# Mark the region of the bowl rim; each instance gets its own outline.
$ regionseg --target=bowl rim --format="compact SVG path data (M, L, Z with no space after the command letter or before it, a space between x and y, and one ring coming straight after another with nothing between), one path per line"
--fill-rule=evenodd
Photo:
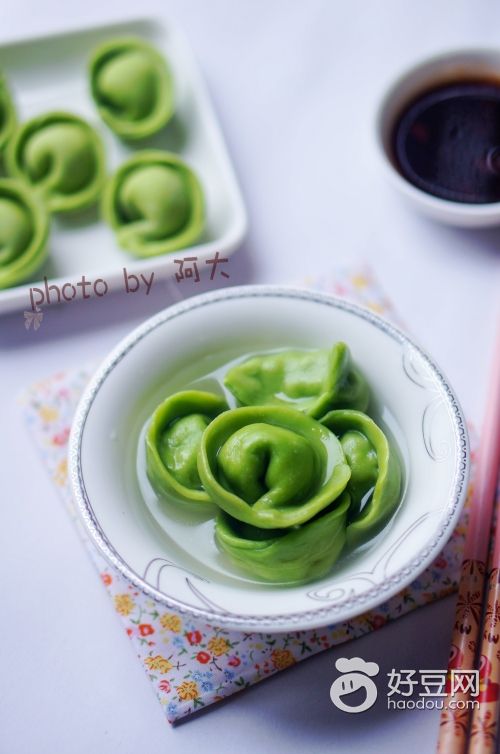
M304 288L278 285L249 285L225 288L195 296L166 308L148 319L123 338L104 360L91 379L76 409L69 440L68 458L69 476L76 506L90 539L107 561L115 568L138 590L169 608L213 625L240 630L257 630L280 631L319 627L335 622L337 615L341 613L340 621L345 621L384 602L409 584L434 560L448 539L459 517L466 494L470 462L468 435L464 416L457 398L442 371L425 351L399 328L367 309L342 298ZM157 328L189 311L229 299L267 297L299 299L330 306L358 317L368 322L400 344L414 349L423 360L442 389L453 424L453 450L456 460L447 503L443 505L443 516L446 510L447 515L430 542L421 547L411 560L389 578L357 595L316 608L268 616L234 613L221 608L204 597L205 608L188 604L166 594L153 586L132 569L115 549L100 526L85 488L81 461L82 441L88 416L99 390L117 365L135 345Z
M455 59L458 63L462 58L464 66L474 59L496 58L498 73L500 81L500 48L471 46L469 47L452 47L419 59L408 65L386 85L375 111L374 123L375 139L380 160L386 175L393 185L404 195L427 209L446 213L449 218L462 218L482 220L486 221L500 218L500 201L475 204L455 201L435 196L414 185L397 170L387 151L384 136L384 124L387 110L394 98L415 75L428 69L429 82L433 75L433 70ZM421 83L418 88L425 88L425 84Z

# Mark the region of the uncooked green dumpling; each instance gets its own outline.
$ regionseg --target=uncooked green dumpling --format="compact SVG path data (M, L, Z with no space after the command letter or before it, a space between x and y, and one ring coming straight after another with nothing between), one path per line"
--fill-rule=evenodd
M37 269L45 259L49 222L47 213L43 204L23 182L12 179L0 179L0 289L11 287L29 278Z
M166 124L173 114L174 107L172 78L165 60L154 48L139 39L128 38L110 41L99 47L93 54L90 65L91 88L93 96L102 118L115 133L127 139L141 139L154 134Z
M105 178L104 153L100 138L87 122L76 116L68 113L56 112L37 117L23 124L14 134L7 147L6 156L7 169L11 175L25 180L44 198L50 211L55 212L66 212L83 208L95 202L101 193Z
M14 107L6 81L0 72L0 153L3 151L15 128L16 124L16 116Z
M329 350L287 350L253 356L231 368L224 378L224 383L241 405L287 405L292 406L318 419L329 410L338 407L345 407L366 410L369 400L369 390L365 379L352 362L349 349L345 343L338 342Z
M202 189L194 172L177 156L167 152L157 151L144 151L136 154L123 163L109 182L104 195L103 214L115 231L119 244L125 249L140 257L155 256L183 248L195 242L201 234L204 221L204 203Z

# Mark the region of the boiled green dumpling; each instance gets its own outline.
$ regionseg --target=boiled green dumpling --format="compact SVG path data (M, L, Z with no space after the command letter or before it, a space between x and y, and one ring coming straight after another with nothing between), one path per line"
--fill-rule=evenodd
M344 491L351 474L340 444L335 435L315 420L292 408L281 406L258 406L230 410L214 419L204 432L201 440L198 467L202 484L214 503L231 516L245 523L264 529L285 528L302 524L330 505Z
M346 488L350 495L352 502L347 530L347 541L350 546L357 546L372 538L382 530L394 514L400 502L401 494L401 467L396 454L383 432L371 418L362 412L351 410L332 410L321 420L339 439L352 474Z
M345 492L331 505L308 521L291 529L279 529L267 530L244 524L224 513L219 515L216 523L215 534L218 545L231 558L234 563L252 575L267 581L286 583L300 583L323 577L328 573L342 552L346 538L347 515L350 503L349 495Z
M210 498L203 489L197 467L197 459L202 435L206 428L215 417L228 408L226 403L221 397L207 392L191 390L177 393L169 397L158 406L153 415L146 435L146 460L148 477L155 491L161 496L172 494L179 499L197 502L209 502Z
M224 379L225 384L241 405L287 405L292 406L315 418L319 418L329 410L338 407L346 407L365 410L369 401L369 390L364 377L352 363L348 346L339 341L329 350L289 350L253 356L229 370Z

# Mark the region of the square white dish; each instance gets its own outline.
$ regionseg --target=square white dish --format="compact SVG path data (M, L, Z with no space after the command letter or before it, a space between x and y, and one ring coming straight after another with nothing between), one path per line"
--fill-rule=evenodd
M224 259L241 243L246 232L247 218L241 194L216 116L191 49L180 30L169 22L156 19L139 19L11 42L0 47L0 69L5 75L14 99L19 122L52 110L66 110L85 118L101 135L106 149L108 173L112 173L129 155L143 148L165 149L177 153L195 169L202 183L206 200L206 230L196 245L171 254L150 259L136 259L119 248L112 231L99 217L98 207L71 217L53 217L51 229L48 260L30 282L0 292L0 314L22 308L31 308L29 290L46 276L51 284L76 283L83 274L91 281L101 277L109 285L109 292L123 289L123 268L132 273L155 274L155 278L171 276L180 269L173 260L196 255L201 270L216 251ZM88 60L93 49L105 40L122 36L138 36L155 46L169 61L175 84L176 112L172 121L158 134L133 146L121 142L101 120L90 94L88 75Z

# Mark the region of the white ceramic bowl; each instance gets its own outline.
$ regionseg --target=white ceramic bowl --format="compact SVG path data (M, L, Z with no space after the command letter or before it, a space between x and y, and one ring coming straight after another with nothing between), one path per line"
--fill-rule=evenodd
M417 210L435 219L452 225L466 227L486 227L500 225L500 202L485 204L469 204L451 201L435 197L416 187L400 174L396 166L391 146L392 132L396 119L406 104L419 94L434 86L450 82L457 78L482 77L497 79L500 84L500 50L476 49L467 49L443 53L419 63L405 72L392 84L383 98L376 115L376 140L384 171L391 183Z
M170 307L147 321L119 344L98 370L79 405L70 440L70 471L74 494L90 536L106 558L138 588L170 608L177 609L217 625L249 630L284 631L324 625L353 617L389 598L411 582L433 560L448 539L460 513L468 475L468 446L463 416L453 391L433 361L403 333L370 312L345 301L315 292L271 286L249 286L216 291ZM377 417L397 442L405 468L403 501L393 520L374 543L344 559L327 578L302 586L280 587L257 582L234 571L214 545L212 519L205 513L189 514L173 503L168 506L140 493L136 463L141 431L158 402L164 397L166 383L178 390L196 372L208 372L233 356L278 347L329 347L338 339L346 341L372 387Z

